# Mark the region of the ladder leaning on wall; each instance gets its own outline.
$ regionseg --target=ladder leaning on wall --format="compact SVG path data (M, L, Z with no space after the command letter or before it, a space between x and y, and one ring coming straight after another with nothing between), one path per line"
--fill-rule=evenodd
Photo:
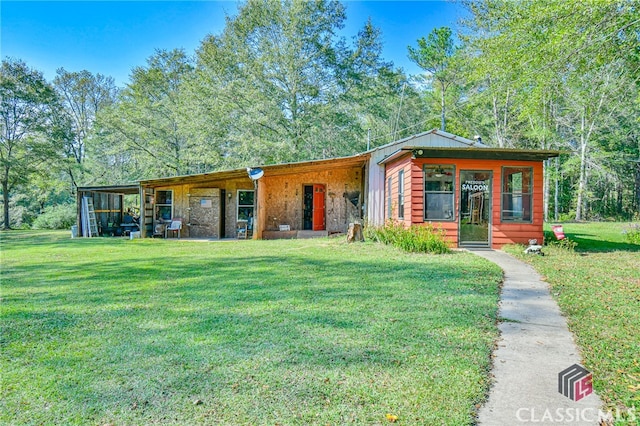
M84 196L82 199L82 231L83 237L91 237L98 236L98 231L96 217L92 197Z

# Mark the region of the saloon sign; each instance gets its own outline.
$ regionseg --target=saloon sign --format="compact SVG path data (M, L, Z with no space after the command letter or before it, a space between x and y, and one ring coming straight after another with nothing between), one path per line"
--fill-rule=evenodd
M463 182L461 188L464 191L471 191L475 192L482 191L488 191L488 185L483 181L479 181L469 180Z

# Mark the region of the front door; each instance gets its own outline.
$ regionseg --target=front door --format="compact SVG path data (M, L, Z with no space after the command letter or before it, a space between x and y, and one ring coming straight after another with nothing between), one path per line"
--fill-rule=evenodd
M475 171L461 170L460 175L460 202L459 225L459 244L469 246L490 246L491 207L491 193L492 171Z
M315 184L313 186L313 230L316 231L325 230L325 185Z
M303 216L303 229L316 231L321 230L325 230L325 185L319 184L312 185L304 185Z

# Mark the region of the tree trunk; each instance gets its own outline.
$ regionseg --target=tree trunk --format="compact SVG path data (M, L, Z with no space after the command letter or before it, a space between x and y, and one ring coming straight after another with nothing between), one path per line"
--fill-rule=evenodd
M361 224L356 222L357 223L350 223L348 228L347 237L347 242L349 243L356 242L360 242L364 241L363 233L362 230L362 226Z
M3 203L3 207L4 219L3 229L6 230L10 229L9 212L9 200L8 179L6 178L2 180Z
M446 126L445 113L446 109L445 104L445 86L443 82L441 86L441 90L442 88L441 97L441 129L442 131L446 131Z
M554 220L557 221L559 220L559 160L557 156L555 159L555 180L554 203Z
M623 193L624 187L621 181L618 178L618 181L616 185L616 193L617 197L616 202L616 215L620 217L624 216L623 203Z
M635 208L635 212L636 214L640 214L640 160L636 163L635 176L635 198L634 202Z
M500 124L499 115L497 101L497 96L493 96L493 110L495 130L495 134L496 142L498 143L498 147L503 148L504 144L500 129Z
M580 152L580 166L579 183L577 197L575 220L578 221L582 220L584 215L584 206L587 176L587 139L584 133L585 129L585 112L583 112L581 120Z

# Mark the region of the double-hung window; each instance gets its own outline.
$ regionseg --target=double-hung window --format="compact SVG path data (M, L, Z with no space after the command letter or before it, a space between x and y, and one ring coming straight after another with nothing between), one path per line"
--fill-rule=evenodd
M453 221L455 217L454 211L455 209L454 188L455 168L451 165L424 165L424 219L430 221Z
M502 167L502 187L501 220L515 222L531 222L532 218L532 183L533 173L531 168L523 167Z
M398 173L398 219L404 219L404 201L405 203L404 196L404 170L400 170Z

